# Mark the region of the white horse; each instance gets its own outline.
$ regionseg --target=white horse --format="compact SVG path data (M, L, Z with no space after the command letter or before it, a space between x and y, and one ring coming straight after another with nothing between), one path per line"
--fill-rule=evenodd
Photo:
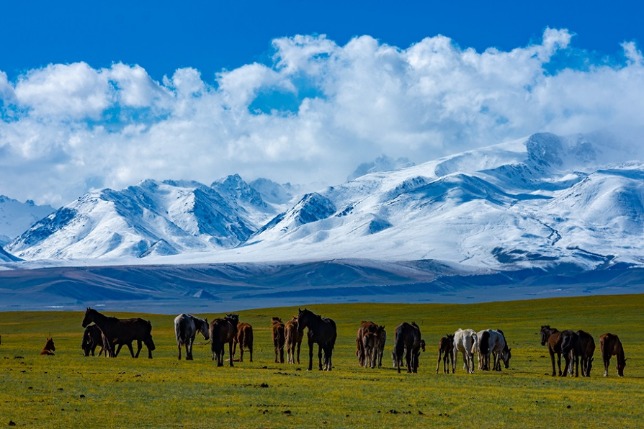
M453 356L454 366L456 363L459 350L463 354L464 370L469 373L474 373L473 352L477 347L477 333L472 329L458 329L454 335L454 341Z
M186 351L186 360L193 360L192 350L192 346L197 332L201 332L205 340L209 340L209 325L207 319L200 319L188 314L179 314L174 320L175 331L178 349L178 359L181 360L181 349L182 345L185 345Z
M476 349L478 353L479 369L485 370L489 370L490 356L491 354L494 358L494 363L493 368L497 371L501 371L501 361L503 361L506 369L509 367L509 363L511 356L511 350L507 345L503 332L500 330L485 329L477 333L478 341Z

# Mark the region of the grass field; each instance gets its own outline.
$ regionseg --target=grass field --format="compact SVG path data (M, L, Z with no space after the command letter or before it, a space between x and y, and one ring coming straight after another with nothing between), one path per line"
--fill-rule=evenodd
M644 427L644 295L586 297L464 305L353 304L308 306L312 311L335 320L339 330L332 372L306 371L308 348L303 344L301 365L275 364L269 327L272 315L286 320L297 312L297 308L258 309L240 312L240 320L253 324L255 339L254 362L236 362L234 367L217 368L210 358L209 347L201 336L194 348L195 361L178 361L172 322L174 315L144 315L153 323L153 336L157 346L153 359L132 359L125 348L116 359L83 356L80 348L82 312L0 312L0 427L14 422L16 427L295 427L558 427ZM464 374L460 357L456 374L436 374L436 344L441 336L458 328L498 328L504 330L513 353L509 370ZM538 331L543 323L562 329L583 329L593 334L598 344L591 378L551 378L548 350L540 345ZM390 355L395 325L403 321L417 321L428 345L427 352L421 355L419 374L397 373L391 366ZM372 320L387 327L386 366L374 370L358 367L355 355L355 334L360 320ZM617 378L614 357L611 361L609 377L604 378L597 337L606 331L620 335L628 359L624 378ZM47 335L53 336L56 344L56 356L39 356ZM213 319L218 314L198 314ZM129 315L105 312L122 318Z

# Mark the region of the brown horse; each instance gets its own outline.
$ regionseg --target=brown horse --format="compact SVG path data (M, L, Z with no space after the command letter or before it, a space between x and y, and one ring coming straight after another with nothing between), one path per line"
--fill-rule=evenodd
M413 321L411 324L404 322L396 327L395 334L394 354L398 372L399 374L403 355L404 354L407 367L409 373L417 373L419 364L420 348L424 345L424 341L421 338L421 333L419 327Z
M49 337L46 339L46 343L42 350L41 349L40 355L55 355L55 347L54 343L53 338Z
M622 344L618 336L610 333L605 333L599 337L602 356L605 370L604 372L604 376L608 376L608 369L611 357L611 356L616 355L617 359L617 368L618 376L623 377L624 375L624 369L626 365L626 360Z
M386 331L384 325L379 325L376 329L376 356L378 368L382 368L382 360L386 343Z
M581 347L578 334L571 330L566 330L561 332L561 351L565 361L564 376L569 374L578 377L579 373L579 362L581 355Z
M232 368L233 365L233 342L237 332L237 327L239 319L237 314L228 314L223 318L218 318L213 320L210 325L209 334L211 341L212 360L217 360L217 366L219 367L223 366L224 356L224 346L227 342L229 346L229 363Z
M294 364L297 359L297 363L300 364L300 352L303 335L304 334L298 333L297 318L295 315L291 320L287 321L285 325L285 341L287 352L287 359L288 363ZM297 357L296 356L296 350L297 352Z
M309 349L309 362L308 371L312 370L313 348L314 344L318 343L318 352L319 370L323 370L331 371L333 367L332 362L332 355L337 335L337 330L335 322L329 318L324 318L305 308L304 310L299 309L298 316L298 332L303 333L304 328L308 328L307 334ZM321 357L324 352L324 365Z
M590 373L592 368L593 356L595 349L595 343L592 335L580 329L577 333L579 337L579 344L581 352L581 358L582 376L590 377Z
M552 366L552 376L556 376L555 367L555 353L557 356L557 362L559 373L558 371L559 376L562 376L561 365L561 332L555 328L551 328L549 325L545 325L541 327L541 346L548 344L548 350L551 358Z
M279 317L272 317L272 337L274 346L275 354L275 363L284 363L284 347L286 339L285 336L285 325Z
M453 374L455 371L455 363L453 358L454 338L454 334L448 334L440 338L438 345L438 356L436 372L438 374L442 354L444 373L449 374L450 360Z
M122 346L127 345L133 358L138 358L143 342L148 349L148 357L152 359L152 351L156 349L151 334L152 327L150 322L140 318L123 319L119 319L115 317L108 317L93 309L87 308L82 324L83 329L91 323L95 323L100 329L107 339L110 346L119 345L113 356L116 357L120 351ZM132 345L133 341L137 341L138 348L135 356Z
M376 333L378 325L371 321L362 321L357 331L356 340L356 354L360 366L370 366L372 369L375 365L376 358L375 354L376 350Z
M243 358L244 348L248 348L250 355L250 362L254 361L253 360L253 330L251 325L247 323L239 323L237 327L237 333L233 342L233 357L237 349L236 348L237 344L239 344L240 354L240 362L243 362Z

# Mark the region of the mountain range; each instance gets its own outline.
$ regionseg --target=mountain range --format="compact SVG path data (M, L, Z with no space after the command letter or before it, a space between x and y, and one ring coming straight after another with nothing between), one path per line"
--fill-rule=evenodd
M236 174L208 185L192 181L148 180L122 190L102 189L87 194L40 219L6 245L4 260L19 258L26 262L5 262L5 268L72 265L87 266L237 264L285 264L340 260L383 261L406 264L415 261L436 261L453 273L485 275L536 270L561 273L644 267L644 256L641 243L644 236L644 163L632 158L608 137L598 134L568 136L540 133L526 138L449 156L417 165L402 160L361 165L348 182L301 195L296 187L261 179L248 183Z

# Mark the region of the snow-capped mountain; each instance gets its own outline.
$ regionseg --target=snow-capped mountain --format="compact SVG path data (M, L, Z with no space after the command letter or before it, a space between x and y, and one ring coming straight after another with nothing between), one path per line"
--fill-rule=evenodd
M9 252L24 259L70 259L143 257L153 255L169 255L237 246L245 241L262 224L275 215L276 211L274 207L264 202L259 194L251 188L237 175L215 183L210 187L194 181L162 181L146 180L135 186L119 191L108 189L88 193L72 203L61 208L35 224L6 247Z
M640 240L644 235L644 165L641 161L623 162L624 157L604 135L585 135L562 137L541 132L524 139L475 150L392 171L380 171L366 174L340 185L307 194L284 206L295 195L287 188L262 179L249 185L236 174L207 186L195 182L147 181L119 192L107 189L86 195L45 218L7 246L6 250L23 259L146 258L147 263L194 263L329 260L345 258L398 261L436 260L476 269L511 270L567 264L588 269L620 263L644 266Z
M0 246L5 245L22 233L34 223L40 219L53 212L55 209L48 205L36 205L33 201L29 200L23 203L11 198L0 195Z

